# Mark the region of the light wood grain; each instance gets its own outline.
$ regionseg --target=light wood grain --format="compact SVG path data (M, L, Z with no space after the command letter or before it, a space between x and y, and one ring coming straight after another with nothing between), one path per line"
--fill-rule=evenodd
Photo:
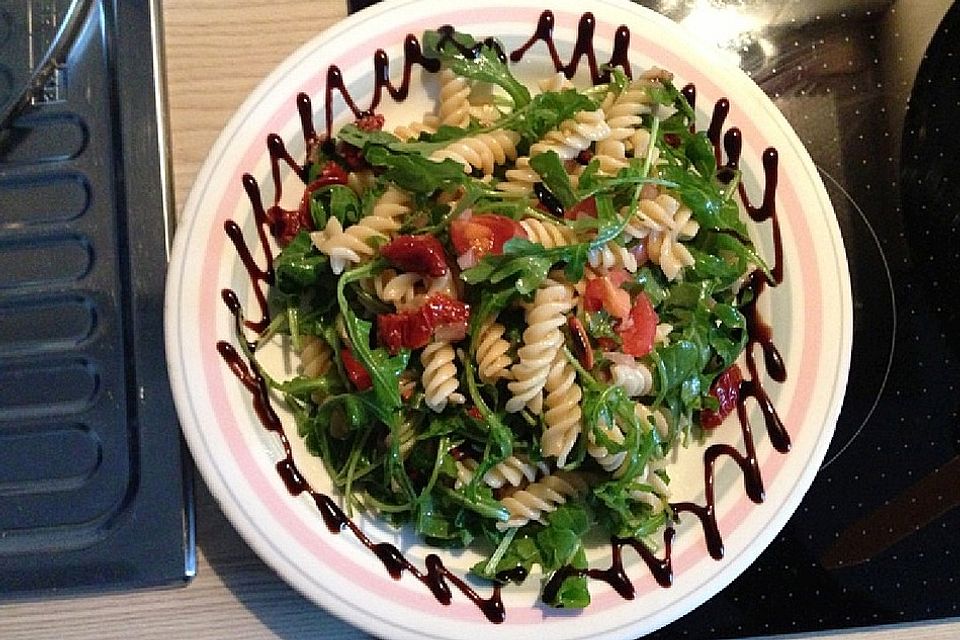
M196 174L221 130L246 97L269 72L301 45L346 15L345 3L341 0L246 0L238 2L224 2L220 0L169 0L163 3L163 19L171 146L173 161L175 198L179 215Z
M276 638L285 640L358 638L364 635L329 615L293 591L265 566L236 534L198 478L197 512L199 557L198 575L188 586L170 589L0 604L0 637L4 640L36 640L60 638L75 640L147 639L234 640ZM260 80L296 48L346 14L343 0L167 0L163 7L166 71L176 204L179 213L199 167L225 123ZM960 638L960 622L879 629L871 631L798 636L851 640L944 640Z

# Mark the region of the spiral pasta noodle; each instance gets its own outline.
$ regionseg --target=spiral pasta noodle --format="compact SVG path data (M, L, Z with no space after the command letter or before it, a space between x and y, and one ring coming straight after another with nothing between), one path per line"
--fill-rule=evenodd
M534 482L539 474L546 474L548 470L544 464L534 464L526 456L512 455L496 465L484 474L483 481L489 487L497 489L507 486L518 487L525 482L529 483ZM457 478L460 486L468 484L472 481L479 463L470 457L457 462Z
M583 396L582 390L576 381L576 370L560 350L545 382L544 417L546 428L541 438L541 451L546 456L557 457L557 466L563 468L566 464L566 460L582 430L582 412L580 404Z
M485 383L495 382L499 379L512 377L510 369L512 362L509 352L511 345L503 336L506 328L501 324L491 320L483 324L479 329L476 344L477 344L474 356L477 363L477 370L481 381Z
M512 168L507 169L504 173L504 180L497 183L497 188L502 191L512 193L532 194L533 190L535 184L542 181L541 177L530 165L530 158L526 156L517 158Z
M316 336L302 336L300 355L300 371L303 376L313 378L321 376L329 372L333 363L332 350L324 340Z
M610 129L609 135L596 143L594 156L600 164L600 171L609 174L615 174L621 169L628 166L628 152L634 148L633 139L642 122L641 114L649 110L645 105L649 100L644 88L631 84L618 94L609 93L601 107L606 116L606 121Z
M440 124L438 116L430 114L418 121L413 121L409 123L395 127L393 131L394 135L402 141L409 141L418 139L423 134L435 134Z
M597 442L593 429L588 433L587 444L587 453L594 458L603 469L615 478L619 478L624 475L627 451L611 452L604 446ZM660 410L655 411L643 404L638 402L635 406L635 413L641 420L641 424L646 428L655 429L661 437L665 438L669 429L666 418ZM618 444L623 444L625 437L620 427L615 424L606 424L595 427L608 439Z
M459 139L432 153L429 157L432 161L441 162L446 159L454 160L464 166L464 171L468 173L474 170L479 170L485 175L492 175L497 166L516 159L517 155L516 146L520 139L520 135L512 130L498 129L493 131L476 134Z
M372 257L376 253L375 245L379 242L387 240L400 229L400 219L410 212L407 195L392 186L378 199L369 215L362 217L357 223L344 228L338 218L331 216L323 230L311 233L311 238L317 249L329 257L331 269L335 275L342 273L348 265L361 263Z
M654 263L658 264L669 280L675 280L682 269L694 265L694 258L681 241L695 236L699 228L698 223L692 219L692 211L667 194L661 194L653 200L645 199L640 201L638 214L626 225L624 233L634 238L644 239L648 256Z
M633 501L646 504L651 508L652 513L660 513L666 508L671 492L669 486L661 474L665 469L666 460L661 458L649 461L640 476L634 480L628 494Z
M610 366L611 384L620 387L628 397L638 397L648 395L652 392L654 383L653 373L648 365L640 362L629 363L625 362L616 362Z
M459 404L465 402L462 394L456 392L459 385L455 360L455 353L451 344L447 342L435 341L427 345L421 353L420 358L423 368L422 381L424 388L424 403L433 411L438 413L444 410L448 403Z
M443 68L438 76L440 86L437 112L440 125L459 127L466 127L470 122L470 106L471 82L467 79L458 75L449 68Z
M383 192L374 205L372 210L369 215L374 216L387 218L396 222L400 222L412 212L411 199L409 195L400 189L392 185Z
M627 451L609 452L607 448L597 443L593 429L588 434L586 449L589 455L594 458L603 469L615 477L619 477L625 459L627 455ZM600 430L606 438L621 445L624 441L624 434L617 425L599 425L595 428Z
M530 150L531 157L553 150L562 160L573 160L583 151L589 148L591 144L607 137L610 132L610 128L606 121L603 111L599 109L595 111L580 111L571 119L565 121L556 129L547 133L542 139L531 145Z
M541 245L547 249L574 244L577 240L575 232L571 228L559 223L546 222L535 218L523 218L519 223L530 241Z
M538 86L542 92L559 91L569 89L573 89L574 85L571 80L567 78L565 74L561 71L557 71L557 72L546 78L538 82Z
M412 272L397 273L394 269L386 269L370 279L369 285L366 280L362 284L368 287L382 301L393 305L399 310L415 307L423 295L425 276Z
M559 471L544 477L504 498L500 502L509 512L509 519L505 522L497 522L497 528L502 529L520 527L532 521L543 523L543 515L556 510L559 505L563 504L569 499L583 494L588 489L588 484L581 474Z
M518 412L526 406L535 413L540 413L543 399L542 392L551 368L564 341L560 328L566 322L565 315L574 305L572 290L569 286L548 280L535 293L533 302L528 306L525 315L527 327L522 335L523 345L518 351L519 361L510 369L513 380L507 384L512 396L506 403L506 411L513 413Z
M398 449L402 457L406 457L415 444L418 434L415 425L409 421L404 421L397 432L396 437L398 444ZM391 432L384 441L386 446L391 446L394 437Z
M329 257L331 269L334 274L340 274L351 264L358 264L372 257L375 253L374 242L388 239L389 234L399 229L399 224L388 218L373 216L367 216L357 223L344 229L338 218L331 217L322 231L312 233L311 237L316 248Z
M606 244L590 251L588 257L588 264L594 269L600 271L606 271L617 268L621 268L631 273L637 272L638 264L637 259L634 253L627 248L612 241Z

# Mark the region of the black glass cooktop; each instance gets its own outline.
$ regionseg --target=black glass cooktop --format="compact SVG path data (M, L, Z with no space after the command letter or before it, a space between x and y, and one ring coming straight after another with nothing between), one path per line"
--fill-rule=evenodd
M818 166L840 222L851 272L855 317L853 355L848 389L835 437L819 475L791 521L761 557L723 592L651 638L736 638L948 618L960 615L960 551L956 544L960 524L960 396L960 230L960 15L960 5L946 1L882 0L727 1L667 0L642 3L689 26L741 66L772 98L793 125Z

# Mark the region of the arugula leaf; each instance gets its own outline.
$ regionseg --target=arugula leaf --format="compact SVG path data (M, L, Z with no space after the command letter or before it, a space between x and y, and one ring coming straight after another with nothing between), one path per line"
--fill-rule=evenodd
M654 352L654 359L656 366L658 398L658 402L663 400L668 394L680 388L693 376L697 376L700 371L701 352L697 345L689 340L677 340L665 347L658 347Z
M706 180L712 180L717 172L717 164L715 155L713 145L709 140L705 131L700 131L689 136L684 145L684 152L691 166Z
M482 417L482 421L487 429L487 436L484 453L478 466L474 471L473 479L464 489L464 493L468 499L475 500L482 487L486 487L482 480L488 471L513 454L513 436L511 431L495 412L491 410L481 395L477 383L472 361L467 359L465 363L464 373L470 398Z
M597 486L593 489L593 494L605 508L599 511L601 524L616 537L642 539L659 531L667 523L668 511L663 510L653 515L650 505L632 498L629 493L634 490L652 490L652 488L635 484L629 487L618 481L610 481Z
M325 284L329 279L325 277L328 272L329 258L315 248L309 234L302 230L288 245L281 250L274 260L275 278L275 286L282 292L288 294L297 294L308 288Z
M588 566L582 540L593 524L593 516L583 504L568 503L558 507L555 511L546 515L547 526L536 533L537 545L540 551L540 563L546 573L550 573L568 565L578 570L585 570ZM548 605L567 608L584 608L590 603L586 577L578 573L567 577L560 586L554 599L544 602Z
M706 181L691 173L683 166L674 164L660 167L660 177L675 184L674 190L681 201L691 209L693 216L701 226L715 230L730 230L744 237L748 237L748 231L740 216L739 206L735 200L725 197L714 181Z
M485 287L478 304L473 306L473 310L470 316L469 327L469 332L471 336L471 353L475 353L480 334L480 329L486 322L494 317L511 303L519 294L515 286L505 286L497 289L489 290Z
M583 392L582 411L584 424L591 425L594 441L611 453L627 452L624 462L618 472L618 482L622 484L630 481L644 470L647 460L659 442L659 434L650 424L645 422L636 414L635 403L629 399L619 386L601 383L582 367L575 357L564 347L566 357L577 372ZM616 424L623 436L622 441L618 442L605 433L605 428Z
M540 549L541 566L548 572L555 570L569 563L582 548L582 538L590 529L593 522L593 516L584 503L567 503L558 506L556 510L545 515L547 525L536 533L537 542Z
M505 242L502 255L487 255L475 266L462 272L461 278L469 284L488 282L495 284L505 281L513 281L516 289L521 295L528 295L539 287L545 279L554 265L564 263L567 278L574 282L582 277L591 243L580 243L547 249L541 245L522 238L515 237Z
M342 380L336 372L332 372L315 377L298 376L277 385L276 390L302 400L306 400L317 393L327 396L333 394L341 393L346 390Z
M565 209L572 208L579 200L572 187L568 173L558 155L555 151L551 150L532 157L529 164L541 177L545 186L555 195Z
M550 91L538 94L522 109L516 110L497 125L514 129L528 142L533 142L545 136L549 131L557 129L563 122L572 118L580 111L594 111L600 106L589 97L573 89Z
M544 603L552 606L572 609L584 608L590 604L590 597L587 585L587 577L578 572L565 578L556 593L553 599ZM585 552L581 546L571 560L569 564L575 569L584 570L588 568L587 558Z
M523 107L530 102L530 94L526 86L514 77L506 62L502 45L491 37L478 44L471 35L456 32L451 27L438 30L424 32L422 40L422 48L425 55L438 59L449 67L458 75L484 82L488 82L502 87L512 99L515 108Z
M751 243L728 233L699 233L692 244L698 249L714 256L721 256L725 254L733 256L739 260L734 268L739 272L734 278L722 278L720 273L713 274L726 285L732 284L745 272L747 264L752 264L761 270L768 279L772 281L772 275L769 267Z
M401 141L394 135L386 131L373 129L362 129L353 123L349 123L340 128L336 135L339 140L360 149L364 149L368 146L388 146Z
M652 84L647 87L647 94L654 102L661 105L675 108L687 125L688 126L696 121L695 112L681 91L670 80L661 80L658 84Z
M363 155L372 166L384 168L383 178L394 183L401 188L415 194L429 194L439 190L448 190L469 180L469 176L465 173L463 165L451 159L445 159L439 163L421 155L412 153L399 153L382 146L367 146Z
M471 568L470 572L482 578L498 581L502 581L501 576L508 572L513 572L520 567L524 574L529 574L535 564L540 564L540 549L533 535L529 533L517 533L494 564L486 559L480 561Z
M612 194L602 193L595 197L597 216L597 235L590 243L590 248L594 249L602 247L620 235L629 220L628 216L621 216L614 205Z

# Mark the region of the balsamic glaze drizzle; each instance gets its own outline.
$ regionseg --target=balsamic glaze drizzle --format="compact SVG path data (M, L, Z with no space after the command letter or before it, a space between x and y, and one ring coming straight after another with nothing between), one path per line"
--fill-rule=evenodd
M610 82L611 74L609 68L603 68L598 63L593 41L597 21L591 12L582 13L578 26L578 36L569 62L564 65L557 50L553 37L555 17L552 11L546 10L541 15L534 33L529 40L509 55L512 62L519 62L529 49L539 41L545 42L556 70L563 73L568 79L574 76L578 68L581 58L586 57L593 85ZM632 78L632 66L629 59L630 30L622 24L616 31L614 38L614 48L610 59L606 66L611 68L618 65L628 78Z
M561 567L544 586L544 600L551 602L567 577L584 576L607 583L626 600L635 598L635 590L623 563L623 548L630 547L639 555L660 587L669 587L673 584L672 547L680 514L691 513L699 520L709 554L718 561L725 553L716 513L715 466L720 458L727 457L741 468L746 495L755 503L764 501L764 489L752 429L747 415L746 400L752 397L759 405L770 441L779 453L790 451L790 437L764 388L753 351L761 349L767 374L778 383L786 380L786 367L772 339L771 327L761 318L756 303L767 286L775 286L783 282L783 251L775 200L778 177L778 154L772 146L763 153L764 189L760 205L752 204L741 182L738 192L751 218L757 222L771 221L775 252L770 281L758 271L752 274L745 285L753 298L744 308L750 338L746 350L748 376L741 384L737 412L744 444L743 452L728 444L713 444L703 452L705 503L681 502L670 504L675 520L663 529L663 557L658 557L637 539L611 539L612 563L608 569ZM226 341L219 341L216 346L223 360L251 395L253 407L263 427L280 438L285 457L276 463L277 472L292 495L310 494L330 533L348 531L379 559L391 577L399 579L405 570L422 582L442 605L452 602L451 585L473 602L490 622L501 623L506 617L499 583L493 585L491 596L485 598L445 567L437 554L427 555L424 570L412 564L399 549L389 543L374 543L328 496L313 489L296 466L289 441L272 406L266 382L253 365ZM267 260L264 268L257 265L237 223L227 220L225 229L249 275L261 316L258 321L245 320L237 294L224 288L222 299L236 320L238 337L244 328L257 332L265 331L270 320L265 294L275 275L268 240L269 223L280 213L281 190L280 163L285 162L306 184L309 173L309 157L300 165L290 156L277 134L267 137L275 195L273 205L265 208L256 179L245 173L242 182L253 209L259 241ZM375 86L370 106L362 111L346 88L340 68L333 64L326 70L325 105L326 138L331 138L334 94L338 93L356 118L376 111L385 89L396 102L408 96L413 65L419 65L429 72L439 71L439 61L425 57L416 36L407 35L404 45L404 64L401 84L395 87L390 80L388 56L380 49L373 56ZM587 11L578 23L578 36L569 62L562 61L553 38L556 17L548 10L542 13L531 38L508 56L516 63L539 41L546 45L556 70L571 78L585 57L594 85L610 81L610 70L598 63L593 41L597 20ZM735 126L722 133L731 104L723 97L715 103L707 134L713 145L718 167L733 171L739 167L743 134ZM296 101L307 151L318 142L310 97L300 93ZM616 32L609 67L618 66L630 77L629 29L622 25ZM466 55L475 56L477 52L453 41L453 27L445 26L438 31ZM504 572L500 582L521 581L526 573L521 569ZM693 107L696 100L696 87L690 83L681 91Z

